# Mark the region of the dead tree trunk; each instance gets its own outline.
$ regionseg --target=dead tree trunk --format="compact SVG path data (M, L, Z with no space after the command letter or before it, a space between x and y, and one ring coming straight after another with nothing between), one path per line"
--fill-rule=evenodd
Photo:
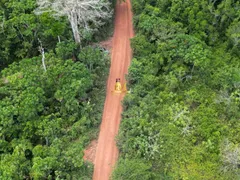
M78 24L76 14L73 14L73 13L69 15L68 18L70 22L72 31L73 33L74 38L75 42L80 44L81 42L80 36L78 28Z
M38 40L40 45L39 48L39 52L41 53L42 57L42 63L45 73L47 71L45 63L45 54L43 46L42 48L42 44L39 38Z

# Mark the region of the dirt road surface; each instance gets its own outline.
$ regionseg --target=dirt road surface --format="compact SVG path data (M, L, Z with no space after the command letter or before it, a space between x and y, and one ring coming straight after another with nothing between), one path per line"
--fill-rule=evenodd
M109 180L113 167L117 161L118 155L118 150L116 146L115 137L118 133L121 115L122 109L121 104L124 94L115 94L112 92L114 89L116 78L120 78L123 85L125 82L125 75L127 74L130 63L132 53L130 46L130 39L134 35L132 23L132 16L130 0L126 0L126 2L120 3L118 2L116 6L115 29L114 31L112 48L111 55L111 64L107 87L107 94L105 102L104 109L100 131L94 164L94 171L93 180Z

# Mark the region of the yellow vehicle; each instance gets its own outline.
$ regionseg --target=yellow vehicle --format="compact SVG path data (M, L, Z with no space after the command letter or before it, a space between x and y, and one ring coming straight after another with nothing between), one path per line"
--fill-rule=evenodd
M116 81L115 87L115 91L113 92L117 93L121 93L122 91L122 87L120 82L120 78L117 78Z
M116 81L114 91L111 92L118 93L125 93L125 92L129 93L131 92L127 91L127 86L125 82L122 88L122 85L120 81L120 78L117 78Z

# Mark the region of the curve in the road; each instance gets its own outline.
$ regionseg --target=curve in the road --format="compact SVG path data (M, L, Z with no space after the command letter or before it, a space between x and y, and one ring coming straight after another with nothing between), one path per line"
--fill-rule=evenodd
M115 24L111 57L111 64L107 87L107 94L105 102L103 115L101 124L96 153L94 164L94 169L93 180L108 180L111 174L113 167L117 161L118 155L118 150L116 146L115 137L117 135L120 123L122 109L121 104L124 94L115 94L111 92L114 88L116 78L120 78L123 85L125 82L125 75L127 74L130 63L132 53L130 45L130 40L134 35L132 23L132 18L131 5L130 0L126 0L126 2L121 3L117 3L116 8Z

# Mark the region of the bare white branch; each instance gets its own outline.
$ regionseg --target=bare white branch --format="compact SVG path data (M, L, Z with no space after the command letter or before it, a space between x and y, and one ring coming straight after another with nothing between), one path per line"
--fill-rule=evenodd
M88 29L86 30L90 29L89 23L91 23L98 27L103 25L103 19L106 19L111 17L112 13L110 9L110 4L108 1L104 0L50 0L37 0L38 7L35 12L37 14L41 14L45 12L50 12L52 13L54 17L66 16L70 22L74 38L77 43L81 43L79 28Z
M43 46L42 48L42 44L39 38L38 40L40 45L39 48L39 52L41 53L42 57L42 63L45 73L47 71L45 63L45 54Z

